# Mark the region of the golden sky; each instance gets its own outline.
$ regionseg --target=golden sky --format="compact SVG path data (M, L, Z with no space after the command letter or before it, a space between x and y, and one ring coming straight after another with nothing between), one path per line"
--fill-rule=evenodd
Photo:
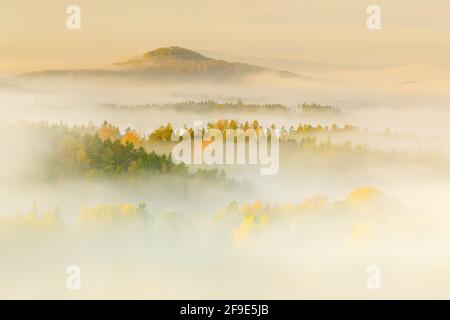
M158 47L176 45L195 50L205 50L244 56L304 58L332 63L375 65L441 61L450 57L450 0L425 1L421 0L246 0L131 0L125 1L103 0L74 0L70 1L52 0L27 1L23 0L1 0L0 5L0 71L19 71L52 68L68 68L102 66L124 58L138 55ZM378 31L369 31L366 26L366 8L371 4L380 5L382 12L382 29ZM72 3L81 7L81 30L69 31L66 27L66 7Z

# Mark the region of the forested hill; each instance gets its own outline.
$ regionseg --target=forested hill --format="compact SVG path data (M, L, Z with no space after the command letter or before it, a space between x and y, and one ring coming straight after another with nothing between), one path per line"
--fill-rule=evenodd
M141 79L149 79L180 80L193 79L216 80L236 80L251 76L266 75L270 75L282 78L297 79L306 79L294 73L283 71L237 62L231 62L209 58L191 50L179 47L166 47L150 51L140 56L124 60L114 63L112 67L108 69L89 69L67 70L48 70L33 72L25 74L27 76L39 76L44 77L55 76L100 77L133 77Z

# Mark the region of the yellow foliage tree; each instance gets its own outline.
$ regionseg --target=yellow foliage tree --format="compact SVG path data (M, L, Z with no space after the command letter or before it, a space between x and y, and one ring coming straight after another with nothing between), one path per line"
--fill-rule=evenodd
M133 130L131 130L124 134L121 139L121 143L122 145L126 145L128 143L132 144L136 147L139 147L143 145L143 142L139 135Z
M113 126L105 121L98 131L98 134L101 140L104 141L108 140L115 141L120 135L119 129Z

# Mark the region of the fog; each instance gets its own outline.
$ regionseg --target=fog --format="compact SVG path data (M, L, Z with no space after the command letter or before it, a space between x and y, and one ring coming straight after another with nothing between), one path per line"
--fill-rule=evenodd
M149 83L127 78L35 77L3 75L0 82L0 118L3 156L0 161L0 257L1 298L195 298L232 299L361 298L449 298L449 238L446 227L450 221L449 108L447 66L429 64L369 69L329 70L299 79L282 79L267 75L228 83L204 82ZM118 127L122 135L129 127L145 138L154 130L170 122L174 128L192 127L195 121L209 122L222 119L235 119L241 122L257 120L262 127L295 128L300 124L328 127L327 131L298 132L280 144L280 170L275 176L261 176L257 165L216 165L227 174L226 183L187 176L162 175L132 179L127 176L89 177L83 175L44 180L41 175L46 159L61 145L60 136L29 129L39 122L100 127L105 121ZM178 102L206 100L252 103L279 103L287 106L287 111L222 111L189 109L181 111L169 106ZM79 265L82 273L82 290L66 290L67 265ZM303 103L316 103L338 107L340 114L315 113L307 115L295 108ZM367 290L367 267L378 266L383 275L382 290ZM116 206L129 203L137 213L139 203L145 203L146 219L140 220ZM332 124L356 126L357 131L331 130ZM315 138L314 145L304 142L306 138ZM191 175L199 167L189 166Z

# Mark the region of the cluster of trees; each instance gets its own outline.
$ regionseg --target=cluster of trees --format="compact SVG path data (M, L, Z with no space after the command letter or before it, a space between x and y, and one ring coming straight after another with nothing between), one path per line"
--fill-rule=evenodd
M317 147L320 149L343 149L347 150L353 148L360 150L368 148L364 145L352 146L350 139L353 134L368 134L367 130L361 130L355 126L347 124L340 126L333 124L329 126L305 124L300 123L297 127L293 126L287 128L283 126L279 129L281 142L296 142L299 146ZM125 134L121 135L119 129L106 122L98 129L90 127L84 131L94 132L98 131L99 137L103 140L109 139L113 141L119 139L123 145L128 142L137 147L143 147L147 150L154 150L152 146L155 142L162 143L171 143L171 137L174 129L171 123L163 125L151 132L148 138L141 136L137 133L129 128L125 130ZM205 127L209 129L213 128L222 131L224 138L227 129L240 130L254 129L258 134L263 128L257 120L240 122L234 119L221 119L216 121L208 122ZM407 138L412 139L416 137L391 132L387 128L384 133L371 135L392 138ZM347 140L342 144L333 144L330 139L333 135L346 134ZM184 126L184 129L190 132L192 138L194 135L194 130L190 127ZM275 129L276 127L273 123L269 128Z
M44 145L48 148L49 152L36 152L33 160L39 176L47 180L81 176L90 178L110 176L143 177L158 174L168 174L180 176L195 176L201 179L217 179L222 181L226 180L224 172L216 169L208 170L200 170L195 173L190 173L187 166L183 164L176 164L171 160L170 153L173 143L171 137L174 129L170 123L155 130L148 136L144 136L129 128L122 132L116 127L105 121L99 128L90 123L86 126L75 126L69 127L63 124L50 125L43 123L32 125L24 124L31 136L44 141ZM281 153L290 155L291 160L297 157L293 154L294 148L300 152L304 151L312 155L321 155L327 152L327 157L321 160L333 161L333 155L345 157L350 154L374 160L385 158L401 161L431 163L440 167L446 166L448 162L439 153L399 151L387 151L373 150L364 145L353 145L349 139L344 139L339 143L331 140L331 133L354 133L360 132L357 128L347 125L340 127L333 125L329 127L317 125L300 124L296 128L292 126L288 130L281 127ZM218 129L225 133L226 129L253 129L257 131L263 129L257 120L241 122L231 119L224 119L207 123L205 127ZM186 128L193 136L193 128ZM38 146L39 142L29 144Z
M318 195L310 198L306 198L302 203L296 204L292 204L272 205L258 201L240 206L236 202L232 202L223 210L218 212L215 216L216 220L222 223L231 222L234 226L232 237L233 242L238 245L244 241L250 236L267 230L268 225L276 225L276 223L282 221L284 225L290 225L291 227L302 222L308 224L307 220L319 214L344 216L351 214L358 218L358 223L374 223L374 219L379 218L378 222L385 223L386 219L404 218L403 214L404 210L397 201L386 197L379 189L368 186L353 189L343 200L330 201L324 195ZM343 219L339 221L344 228L345 226L347 219ZM352 232L355 226L349 221L350 225L347 225Z
M298 112L297 108L290 108L286 105L274 103L264 103L260 104L256 103L246 103L239 99L234 102L219 102L214 100L194 101L191 100L177 103L155 104L157 103L140 105L127 105L105 104L103 107L116 110L143 110L154 109L167 110L169 109L181 112L185 111L200 112L224 112L229 111L240 112L278 112L283 113Z
M346 124L342 127L338 127L336 124L332 124L331 127L319 125L315 126L308 124L299 124L296 128L292 126L290 127L289 132L290 134L295 133L301 134L306 133L329 133L352 132L357 132L360 130L356 127L351 125Z
M62 123L50 125L44 122L33 124L22 123L16 126L12 126L11 131L31 137L30 146L34 149L30 152L34 155L33 166L37 177L47 180L53 180L68 177L85 177L89 178L115 176L136 177L147 177L153 175L169 174L184 177L225 181L226 179L224 172L216 169L208 170L202 169L195 172L190 172L185 164L175 164L172 160L170 154L162 154L147 150L149 140L141 136L135 131L128 128L122 135L119 129L105 121L101 127L97 127L92 124L85 126L68 126Z
M39 213L34 207L32 210L23 214L11 216L0 216L0 235L7 235L13 233L21 232L25 232L28 237L31 232L37 232L42 231L46 232L55 230L59 228L62 224L62 222L59 210L57 209L50 210L43 213Z
M292 125L288 130L283 125L280 129L280 137L283 141L296 138L298 136L314 134L328 134L341 133L358 132L359 128L347 124L342 127L338 127L335 123L329 127L319 125L315 126L308 124L299 124L296 128ZM233 119L222 119L206 123L206 128L211 129L218 129L225 135L226 130L230 129L234 130L241 129L244 131L248 129L254 129L257 133L264 129L257 120L241 122ZM149 137L149 142L170 142L174 127L169 123L160 127L152 132ZM192 138L194 135L194 129L184 126L184 129L190 132ZM273 123L270 128L275 129L276 127Z
M298 107L301 109L302 113L306 115L311 114L328 114L337 115L341 114L341 110L337 108L332 106L326 105L322 105L314 103L309 104L305 103Z
M252 129L257 130L262 129L262 127L257 120L254 120L250 123L249 121L241 122L234 120L223 119L221 120L215 121L207 123L207 128L213 128L221 130L223 132L228 129L234 129L232 130L241 129L245 130L249 129ZM272 127L276 127L273 124Z
M173 126L169 123L166 125L160 126L160 127L152 132L149 137L150 142L170 142L173 131Z
M221 131L225 136L225 131L228 129L236 130L237 129L247 130L248 129L253 129L257 131L262 129L262 128L256 119L250 123L249 121L241 122L235 120L224 119L216 121L206 123L206 128L211 129L217 129ZM155 142L171 142L171 137L174 130L173 126L169 122L167 125L163 125L156 129L150 134L148 139L150 143ZM194 136L194 129L191 127L183 126L185 130L190 132L192 139Z
M206 215L221 225L231 225L234 240L240 241L249 233L260 227L279 220L290 219L300 216L309 216L320 213L331 213L352 212L359 215L363 213L375 214L381 209L390 211L390 215L398 214L401 209L396 201L386 198L378 189L371 187L355 188L344 199L331 202L325 197L321 195L305 199L302 203L292 204L272 205L258 201L240 206L234 200L227 207L213 215ZM177 219L182 217L175 212L164 212L156 214L148 210L145 203L141 202L136 205L127 203L104 205L82 208L76 222L83 227L97 227L127 224L131 222L141 225L157 220L173 223ZM10 216L0 216L0 230L4 233L11 231L48 231L58 229L63 223L60 210L56 209L41 213L34 207L29 213ZM197 220L198 216L194 215L186 218Z
M77 133L69 132L62 136L47 162L49 178L56 178L74 175L84 175L89 177L111 175L141 175L157 173L165 174L172 173L187 175L188 171L186 166L182 164L175 164L171 161L170 156L164 155L159 155L154 152L148 152L142 147L136 148L134 144L122 139L117 139L113 141L109 139L102 140L98 134L92 135L89 134L81 135Z
M102 225L107 226L117 222L128 222L130 221L140 223L145 223L150 216L145 203L141 202L136 206L130 203L126 203L115 205L102 205L91 208L83 208L80 213L79 217L79 221L81 225L89 227Z

